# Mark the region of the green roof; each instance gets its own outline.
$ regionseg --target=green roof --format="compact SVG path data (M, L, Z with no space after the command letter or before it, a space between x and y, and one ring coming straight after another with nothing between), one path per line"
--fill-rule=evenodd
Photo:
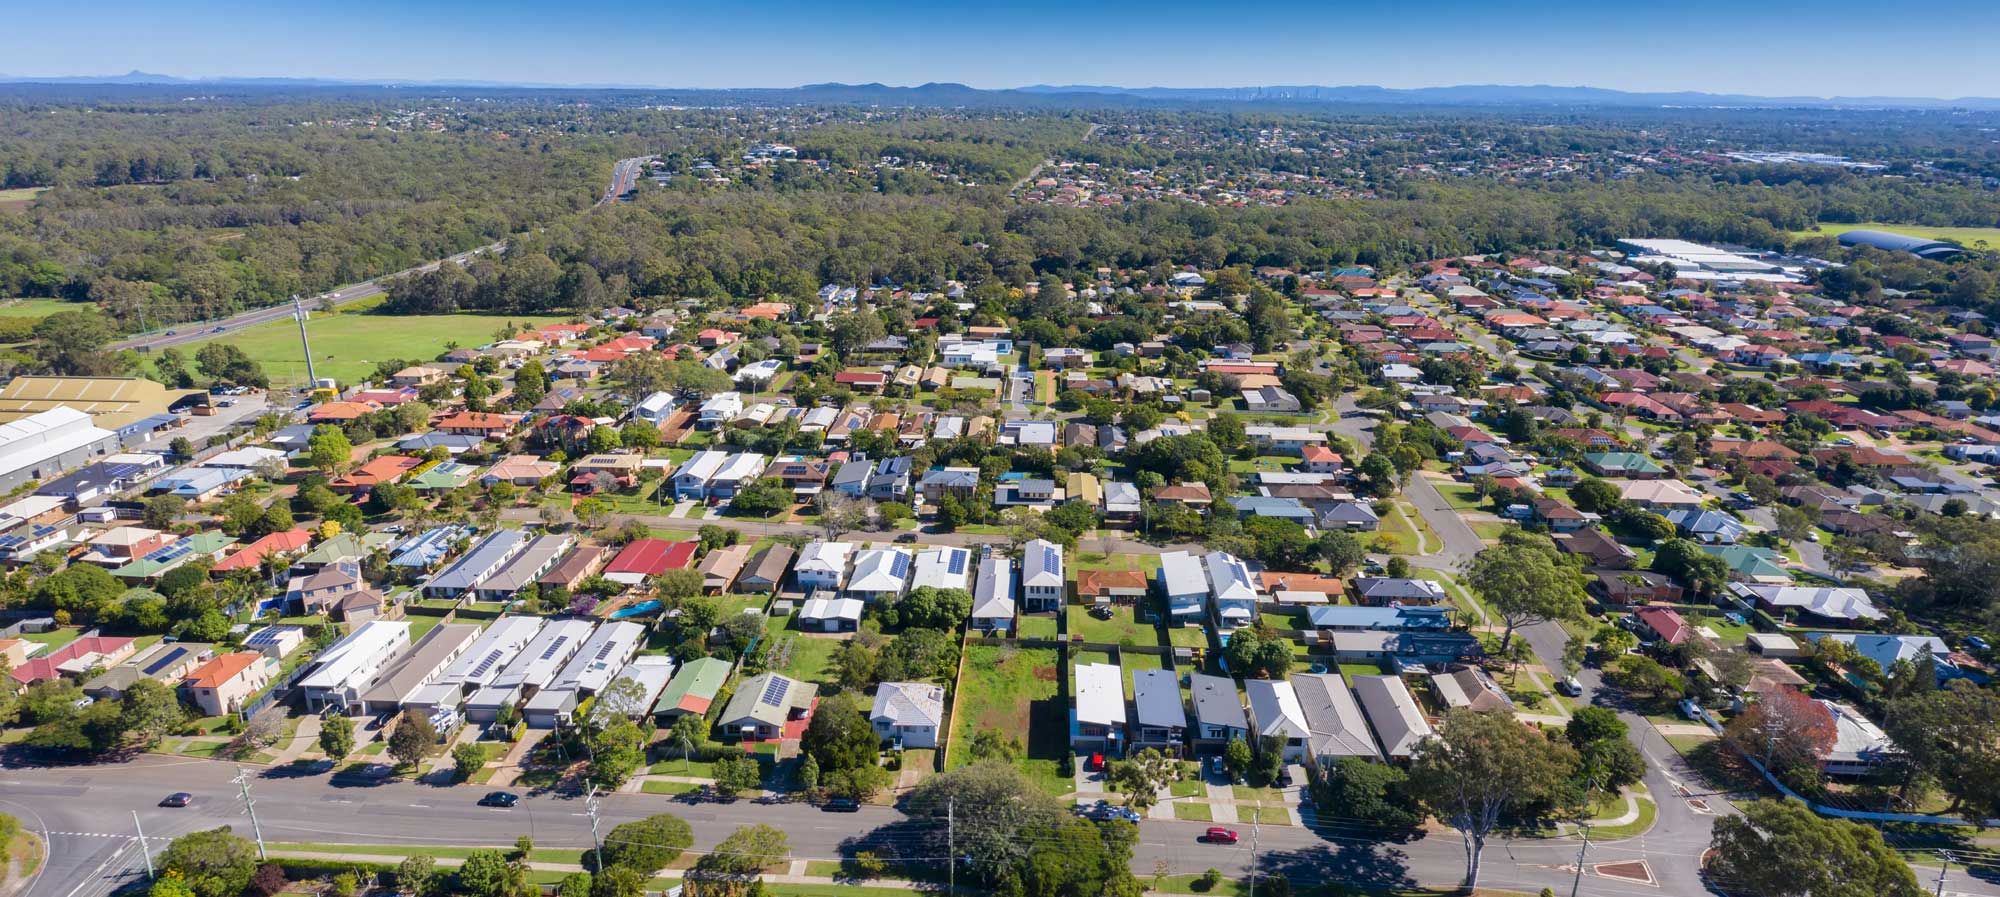
M173 544L171 555L158 559L142 559L131 562L113 571L114 576L125 579L145 579L164 573L197 557L211 555L236 542L235 539L217 531L204 531L184 538Z
M408 486L420 490L455 489L465 484L478 472L474 466L452 462L445 462L432 467L410 480Z
M654 712L680 711L701 714L705 714L717 693L729 676L732 664L712 657L702 657L684 665L671 680L654 707Z
M1742 546L1702 546L1703 550L1723 559L1734 572L1749 577L1790 577L1790 573L1782 564L1780 557L1770 549Z
M1658 473L1664 472L1664 468L1645 455L1633 452L1585 453L1584 458L1591 464L1601 469Z

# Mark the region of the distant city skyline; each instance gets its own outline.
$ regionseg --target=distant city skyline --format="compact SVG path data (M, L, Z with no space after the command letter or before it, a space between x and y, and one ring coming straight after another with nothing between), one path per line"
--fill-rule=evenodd
M278 12L243 0L202 0L175 4L105 0L82 10L46 3L9 11L11 42L0 73L9 76L108 76L136 70L182 77L277 77L372 81L475 81L705 88L788 87L821 82L913 84L948 81L989 89L1045 84L1188 87L1287 85L1426 87L1479 84L1585 86L1634 91L1693 91L1771 96L2000 97L2000 65L1994 64L2000 5L1989 0L1938 0L1915 12L1849 0L1726 3L1715 0L1621 7L1571 0L1539 2L1295 2L1221 6L1181 2L1060 4L1040 0L1003 6L885 0L847 4L760 2L733 6L633 5L584 0L556 5L500 0L484 3L305 0Z

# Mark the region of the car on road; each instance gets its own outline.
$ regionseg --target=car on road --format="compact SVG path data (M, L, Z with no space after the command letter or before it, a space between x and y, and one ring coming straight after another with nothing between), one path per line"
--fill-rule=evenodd
M1208 827L1202 836L1202 840L1214 844L1236 844L1240 838L1235 830L1221 827Z
M829 812L858 812L860 808L860 802L853 798L843 798L837 797L826 800L821 806L821 810Z
M1556 684L1556 690L1563 695L1570 697L1578 697L1582 695L1582 687L1579 681L1573 676L1566 676Z
M191 803L193 795L187 792L176 792L163 799L160 803L160 807L181 808L188 807Z
M917 541L918 534L914 532L906 532L897 535L894 541L897 543L913 543Z
M211 333L223 333L227 331L227 326L218 325L212 329Z
M495 791L487 794L478 801L479 806L502 808L512 808L518 803L519 797L515 794L503 791Z

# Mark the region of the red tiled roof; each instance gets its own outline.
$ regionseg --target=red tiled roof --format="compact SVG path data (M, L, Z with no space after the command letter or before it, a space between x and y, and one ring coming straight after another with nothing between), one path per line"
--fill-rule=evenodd
M640 539L627 544L604 570L605 574L632 573L649 576L688 567L692 560L698 543L690 541L671 541L659 539Z
M266 557L300 550L310 544L311 532L303 528L296 528L288 531L268 534L233 553L213 566L212 570L226 572L239 569L256 569Z

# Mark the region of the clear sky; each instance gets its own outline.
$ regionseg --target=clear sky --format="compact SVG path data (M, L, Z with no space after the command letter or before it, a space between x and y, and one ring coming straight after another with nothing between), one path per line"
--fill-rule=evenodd
M186 77L255 76L626 84L681 87L786 86L830 81L911 85L934 81L993 88L1040 83L1144 86L1545 84L1784 95L2000 96L2000 0L1933 0L1918 5L1854 0L1696 0L1684 2L1290 0L1270 3L1092 2L961 3L894 0L716 3L484 0L278 0L101 0L83 5L27 0L6 12L7 48L0 71L9 75L98 75L137 69Z

